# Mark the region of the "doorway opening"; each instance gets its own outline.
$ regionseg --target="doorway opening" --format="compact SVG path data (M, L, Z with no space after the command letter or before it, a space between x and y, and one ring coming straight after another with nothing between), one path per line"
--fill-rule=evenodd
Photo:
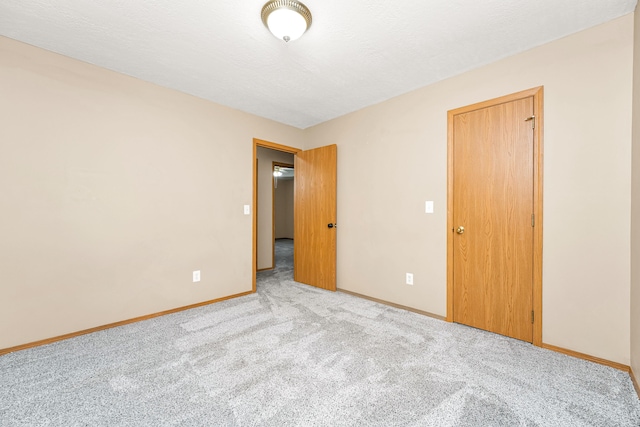
M253 150L254 167L253 216L253 277L252 284L254 293L256 289L256 273L276 269L276 258L279 251L276 250L276 233L279 231L286 234L286 231L282 231L282 226L287 227L287 219L285 216L285 224L278 224L277 220L278 210L276 206L279 201L287 202L287 197L279 197L286 200L278 200L276 193L278 185L282 191L287 187L293 192L293 167L295 154L302 150L295 148L257 139L254 139ZM291 194L291 223L293 223L293 194ZM278 177L274 176L276 166L283 175ZM293 252L293 240L289 240L288 245ZM283 215L287 213L279 212Z
M289 221L293 222L293 170L294 154L279 151L263 147L257 147L257 175L256 179L257 195L257 271L273 270L275 266L274 251L274 245L276 234L276 215L278 210L282 214L289 214ZM276 209L278 202L290 202L290 209L289 213L283 205ZM291 233L280 230L284 237L293 238L293 227L291 223ZM290 190L290 197L280 197L286 194L286 189ZM275 198L277 193L279 197ZM288 219L284 217L280 219Z
M259 197L259 189L266 186L258 181L260 170L265 170L262 165L267 164L266 174L262 175L267 179L266 188L270 188L273 181L273 163L258 160L258 150L268 149L280 155L293 155L293 162L295 170L294 187L294 214L293 281L332 291L336 291L336 266L337 146L333 144L303 151L299 149L254 138L252 160L254 171L253 189L252 246L252 291L256 291L256 270L273 268L273 223L270 217L262 229L272 232L268 239L259 236L258 213L262 210L265 199L273 207L273 200L268 197ZM260 260L258 250L261 246L267 257L271 262L259 264ZM292 164L287 158L284 163Z

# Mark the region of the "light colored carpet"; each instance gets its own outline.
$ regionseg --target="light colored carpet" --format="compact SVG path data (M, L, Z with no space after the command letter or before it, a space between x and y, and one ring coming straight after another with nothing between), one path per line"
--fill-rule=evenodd
M279 241L277 270L260 274L257 294L150 320L0 357L0 426L13 426L481 426L640 426L640 405L627 374L493 334L437 320L340 293L326 292L291 281L290 242Z

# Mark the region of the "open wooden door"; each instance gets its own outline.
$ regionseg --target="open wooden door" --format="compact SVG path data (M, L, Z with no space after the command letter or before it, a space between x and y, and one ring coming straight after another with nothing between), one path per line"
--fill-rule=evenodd
M298 152L295 157L294 224L294 281L333 291L336 291L336 202L337 180L337 145L331 145L310 150Z

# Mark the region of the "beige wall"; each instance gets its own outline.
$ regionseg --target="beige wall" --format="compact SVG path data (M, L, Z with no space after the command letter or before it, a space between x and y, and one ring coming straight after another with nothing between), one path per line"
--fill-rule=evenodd
M631 295L630 299L631 321L631 366L636 378L640 382L640 8L636 8L635 17L634 46L633 105L633 141L632 164L632 198L631 221Z
M257 227L258 231L257 240L257 270L273 268L273 176L273 162L277 162L290 164L294 164L294 155L290 153L286 153L262 147L258 147L257 151L258 163L258 212ZM287 144L280 141L275 141L278 143L300 148L300 140L292 144Z
M605 24L308 129L308 148L334 143L338 144L338 287L441 315L446 313L447 110L542 85L545 89L543 311L543 342L626 364L629 364L630 198L631 110L633 15L628 15ZM435 200L435 214L423 213L425 200ZM414 274L414 286L404 285L406 271Z
M252 286L251 216L243 215L243 204L251 204L253 137L294 145L301 139L301 131L4 38L0 37L0 218L0 349L250 290ZM195 284L191 281L192 270L202 270L202 282Z
M274 199L275 203L275 239L284 238L293 239L294 227L294 206L293 202L294 192L294 179L284 179L278 181L278 186L275 190L275 195Z

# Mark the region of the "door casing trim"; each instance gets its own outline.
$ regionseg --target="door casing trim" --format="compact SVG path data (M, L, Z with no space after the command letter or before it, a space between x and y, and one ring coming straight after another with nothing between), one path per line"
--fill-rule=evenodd
M533 281L532 304L534 314L533 331L533 345L542 346L542 263L543 211L543 145L544 125L543 102L543 85L534 88L448 111L447 128L447 137L448 141L447 150L447 303L446 320L452 323L454 318L453 279L453 203L453 140L454 136L453 119L456 115L533 96L535 121L534 136L534 181L533 195L535 222L533 241Z

